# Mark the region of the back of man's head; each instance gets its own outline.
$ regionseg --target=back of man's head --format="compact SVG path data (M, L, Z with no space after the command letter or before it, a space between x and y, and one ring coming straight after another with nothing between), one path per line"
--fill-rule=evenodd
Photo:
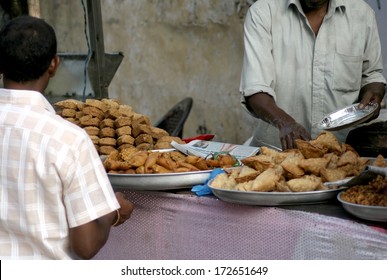
M57 43L54 29L47 23L41 19L29 16L21 16L11 20L4 26L0 32L0 72L8 79L17 82L23 82L36 80L42 76L47 70L52 60L55 56L57 51Z

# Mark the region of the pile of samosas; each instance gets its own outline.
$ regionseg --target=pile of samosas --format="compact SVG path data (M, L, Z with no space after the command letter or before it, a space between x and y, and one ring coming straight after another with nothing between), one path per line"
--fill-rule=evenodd
M133 147L124 149L121 151L112 152L103 162L105 169L108 173L131 174L155 174L166 173L187 172L205 170L210 170L216 168L229 168L239 163L235 158L228 154L220 154L215 157L206 159L196 156L190 155L186 155L178 151L151 151L139 150Z
M315 139L310 141L296 140L297 149L291 149L283 151L278 151L262 146L258 155L242 159L243 167L232 169L215 177L211 185L212 187L245 191L280 192L300 192L320 190L325 190L329 188L323 183L338 181L349 177L358 175L365 167L369 163L369 159L360 157L356 151L350 146L346 144L340 144L332 132L324 131Z

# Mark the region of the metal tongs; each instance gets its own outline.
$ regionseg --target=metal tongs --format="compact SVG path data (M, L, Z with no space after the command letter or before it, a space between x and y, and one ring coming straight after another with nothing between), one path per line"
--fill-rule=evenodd
M347 187L351 187L351 186L368 184L370 181L377 177L377 175L381 175L385 177L387 177L387 167L380 167L369 165L367 165L363 171L357 176L354 177L346 183L341 186Z

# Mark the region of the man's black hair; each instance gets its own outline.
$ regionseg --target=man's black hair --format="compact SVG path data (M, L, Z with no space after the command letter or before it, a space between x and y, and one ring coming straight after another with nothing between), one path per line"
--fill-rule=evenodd
M57 52L57 43L54 29L47 23L41 19L29 16L21 16L11 20L4 26L0 32L0 70L6 78L16 82L23 82L35 80L41 77L48 68L52 60L55 56Z

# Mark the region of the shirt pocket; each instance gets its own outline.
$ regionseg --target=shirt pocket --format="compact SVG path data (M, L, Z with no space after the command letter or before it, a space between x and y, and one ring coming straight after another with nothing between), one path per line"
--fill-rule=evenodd
M334 59L333 64L334 62L333 81L333 90L343 92L352 92L360 90L362 75L362 56L353 56L341 54L336 52L334 55Z

